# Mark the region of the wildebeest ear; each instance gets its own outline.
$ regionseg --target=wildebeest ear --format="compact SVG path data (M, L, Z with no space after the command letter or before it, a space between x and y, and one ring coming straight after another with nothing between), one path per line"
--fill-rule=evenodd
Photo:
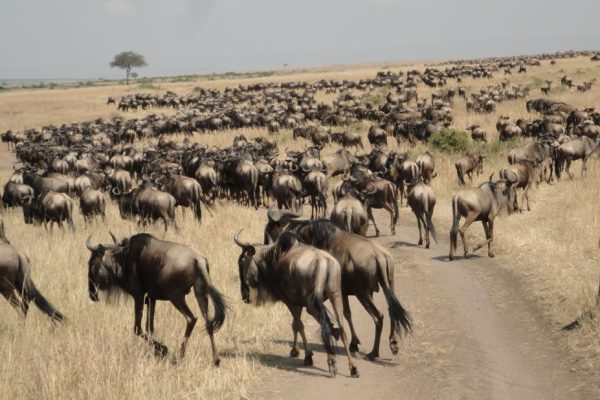
M113 242L115 245L118 244L118 241L113 233L109 231L109 233L113 241Z

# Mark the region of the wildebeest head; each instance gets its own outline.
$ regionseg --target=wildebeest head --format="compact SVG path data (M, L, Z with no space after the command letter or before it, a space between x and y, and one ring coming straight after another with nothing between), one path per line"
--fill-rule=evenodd
M258 266L254 257L256 253L256 249L253 245L241 241L239 237L243 229L235 235L234 240L237 245L242 249L241 253L238 259L238 265L241 288L241 294L243 302L247 304L251 302L251 288L255 290L259 286L258 277L259 273Z
M490 177L490 183L489 181L490 188L493 192L497 202L499 211L506 209L509 215L513 212L518 209L518 206L516 192L512 182L505 180L501 180L494 182L492 182L493 173Z
M24 222L27 224L33 224L34 220L35 210L36 205L35 202L35 198L32 196L27 196L23 198L23 208Z
M88 288L89 296L92 301L99 301L98 290L106 291L113 289L121 268L119 264L119 257L126 248L127 244L125 240L119 244L113 234L111 233L114 245L105 245L99 244L94 247L91 243L91 235L86 239L86 246L91 253L88 263Z

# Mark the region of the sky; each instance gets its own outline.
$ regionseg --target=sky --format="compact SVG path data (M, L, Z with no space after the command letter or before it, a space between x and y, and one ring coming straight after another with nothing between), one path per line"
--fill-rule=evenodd
M148 66L138 71L140 76L156 76L278 69L287 64L291 67L300 67L355 63L511 55L567 50L600 49L600 0L402 0L0 0L0 79L75 79L122 78L123 72L108 66L114 55L122 51L134 51L145 56Z

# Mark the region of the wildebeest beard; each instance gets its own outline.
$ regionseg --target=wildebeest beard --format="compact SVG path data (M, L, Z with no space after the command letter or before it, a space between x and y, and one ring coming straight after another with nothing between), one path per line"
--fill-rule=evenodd
M107 251L103 261L104 268L108 271L108 281L106 286L102 291L105 295L105 299L108 304L120 304L122 296L126 294L119 281L119 271L123 272L123 266L126 261L128 251L127 247L118 246Z
M256 250L258 250L254 257L255 262L258 268L258 273L257 286L253 288L250 285L250 291L251 303L258 307L259 306L275 303L283 297L278 292L278 283L276 278L273 273L273 268L276 268L276 252L275 245Z

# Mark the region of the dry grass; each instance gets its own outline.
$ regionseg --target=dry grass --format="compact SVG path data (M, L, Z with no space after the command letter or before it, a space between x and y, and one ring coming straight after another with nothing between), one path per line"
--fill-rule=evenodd
M230 299L231 310L225 326L216 336L221 352L225 354L221 368L211 368L209 344L199 325L191 338L186 359L178 365L153 360L147 346L132 334L133 304L125 300L112 304L92 304L87 297L86 271L88 253L83 243L88 234L93 234L95 240L108 239L107 228L98 224L86 228L78 215L76 234L58 232L48 235L39 227L24 226L20 212L8 211L3 215L10 240L31 258L34 280L45 295L70 318L67 326L55 326L34 309L24 323L5 302L0 302L0 340L5 344L0 350L0 389L7 398L116 398L241 398L269 369L262 360L262 354L288 354L288 347L273 341L289 336L289 316L281 307L256 309L240 304L236 262L238 251L230 238L239 228L246 227L245 238L260 241L264 218L253 211L236 205L224 205L216 210L213 217L206 216L201 226L191 223L181 223L181 234L168 233L166 238L192 246L208 257L215 285ZM538 302L557 327L571 320L592 305L600 272L598 264L598 220L596 206L600 176L596 159L589 164L589 174L585 179L563 180L554 186L542 185L532 193L532 212L501 219L497 224L495 247L500 264L522 280L526 293ZM118 114L113 106L105 106L106 97L141 91L136 87L102 86L81 89L26 90L0 93L0 130L29 128ZM560 75L571 74L577 82L600 78L600 65L578 58L530 69L527 75L513 75L510 82L535 85L539 78L554 81L551 97L580 106L598 106L600 101L597 87L585 94L560 88ZM187 94L196 86L219 88L262 81L316 80L324 78L357 79L373 76L382 67L373 65L327 71L315 70L290 75L251 79L174 83L160 82L161 88ZM460 190L455 174L454 162L458 155L437 153L438 176L432 183L438 199L435 220L443 232L451 224L450 198ZM514 118L527 116L523 99L499 104L497 113L489 115L466 114L463 102L457 99L455 107L455 128L461 129L476 121L494 137L497 114L506 114ZM596 321L587 321L582 330L566 336L565 341L577 355L598 371L600 357L599 326ZM157 311L157 336L173 350L183 336L184 320L170 305L161 302ZM489 147L485 174L472 184L483 182L491 173L505 166L508 146L493 152ZM111 206L107 224L118 237L138 232L134 223L121 221L115 206ZM212 145L230 145L237 130L196 136L192 140ZM290 131L283 131L278 138L281 150L302 148L305 142L292 140ZM494 80L465 80L463 85L471 91L500 81L505 77L500 72ZM474 224L469 236L483 237L482 228ZM400 148L415 155L425 150L424 145L413 148ZM244 130L247 136L267 135L265 130ZM430 93L430 89L420 88L420 96ZM533 89L532 97L538 97L540 89ZM574 171L579 172L580 164L575 162ZM424 68L421 63L410 68ZM160 238L163 232L152 231ZM322 96L328 101L334 96Z

